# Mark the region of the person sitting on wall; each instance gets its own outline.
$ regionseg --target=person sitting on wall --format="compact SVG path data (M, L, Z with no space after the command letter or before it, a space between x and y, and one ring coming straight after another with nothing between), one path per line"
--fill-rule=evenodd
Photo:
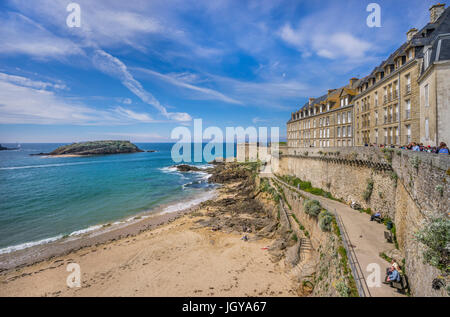
M397 269L393 269L390 273L387 278L387 282L389 283L396 282L400 282L401 280L400 274Z
M441 154L450 154L449 149L446 144L447 143L441 142L440 145L438 153Z
M386 269L386 274L385 283L388 284L391 282L400 282L401 277L400 274L400 268L398 264L397 264L395 260L392 260L391 265L390 267Z
M375 214L371 216L371 220L369 221L375 221L376 219L380 219L381 221L381 214L379 212L375 213Z

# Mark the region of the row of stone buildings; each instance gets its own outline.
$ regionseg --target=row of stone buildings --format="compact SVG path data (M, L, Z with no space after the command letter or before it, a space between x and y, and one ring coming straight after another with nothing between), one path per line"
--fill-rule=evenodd
M438 4L430 7L430 21L422 30L412 29L407 32L407 41L377 67L367 76L361 79L351 78L349 84L341 88L329 90L327 94L318 98L312 98L299 110L292 114L287 126L287 139L289 147L327 147L360 146L367 144L379 144L400 146L415 142L433 146L437 145L441 142L450 142L450 108L450 8L445 9L445 4Z

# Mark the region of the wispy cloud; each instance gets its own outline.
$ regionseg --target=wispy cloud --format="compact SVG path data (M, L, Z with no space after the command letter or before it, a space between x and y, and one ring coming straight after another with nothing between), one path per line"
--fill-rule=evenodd
M70 56L83 54L82 50L70 40L56 36L39 24L24 15L17 13L7 12L0 15L0 37L2 40L0 47L0 54L6 54L10 55L23 54L39 59L61 59Z
M242 102L235 99L229 97L215 90L194 85L190 83L193 79L197 77L192 74L188 74L184 73L180 74L165 74L159 73L155 71L138 67L133 69L142 73L155 77L164 81L172 85L187 89L197 93L196 96L200 99L206 99L217 100L222 101L226 103L237 104L242 105Z
M154 122L148 114L135 112L131 110L121 107L112 108L109 110L99 110L81 103L71 102L62 97L57 95L54 91L46 89L50 86L38 81L33 81L27 78L11 76L0 72L0 124L51 124L98 125L122 125L138 123L145 123Z
M166 108L150 93L144 89L140 82L137 81L129 72L125 64L115 57L102 50L97 50L94 55L93 60L94 66L103 72L119 79L125 87L126 87L137 96L145 103L150 105L157 109L162 115L169 119L182 122L191 121L192 119L190 115L186 113L175 112L168 112Z
M373 46L370 42L358 38L353 34L346 32L332 32L327 28L322 30L320 28L313 28L307 23L300 23L299 27L294 29L290 24L285 24L279 32L280 37L286 42L296 48L303 53L306 58L314 54L323 58L334 59L342 58L347 59L359 59L365 57Z
M0 81L9 82L9 83L16 84L20 86L32 88L37 89L46 89L50 88L55 89L61 90L60 89L64 90L68 89L66 85L64 84L47 82L32 80L28 78L21 76L12 75L4 73L0 73Z

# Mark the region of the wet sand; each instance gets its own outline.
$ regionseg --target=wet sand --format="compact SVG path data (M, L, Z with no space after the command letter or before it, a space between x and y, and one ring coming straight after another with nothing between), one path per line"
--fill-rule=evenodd
M215 211L202 205L179 213L168 213L145 219L124 227L72 241L61 242L52 246L44 245L34 249L36 254L32 262L40 262L30 265L22 262L22 267L13 268L20 262L20 252L28 252L25 250L16 252L13 257L9 255L10 261L6 261L3 254L0 261L10 266L0 274L0 296L232 296L297 296L296 287L285 272L284 261L273 263L266 248L274 241L270 239L258 239L250 233L248 242L241 240L241 234L216 231L198 224L200 220L205 219L205 214ZM66 280L70 273L66 270L69 263L78 263L81 269L81 288L68 288ZM218 190L218 196L214 200L218 201L225 198L231 198L226 185Z

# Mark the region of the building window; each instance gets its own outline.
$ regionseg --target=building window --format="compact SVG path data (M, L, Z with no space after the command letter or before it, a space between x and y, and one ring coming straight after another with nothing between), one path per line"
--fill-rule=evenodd
M406 93L408 93L406 94L411 93L411 77L408 73L408 75L406 75L406 82L407 80L406 89Z
M406 132L407 130L406 138L406 142L407 144L411 143L411 125L406 125Z
M340 137L341 135L341 130L339 126L337 129L337 136Z
M352 121L352 116L351 112L348 112L348 123L351 123Z
M411 117L411 100L407 100L406 102L405 113L405 117L406 119L410 119Z
M348 137L351 137L352 135L352 127L350 126L348 126L347 129L348 132L347 133Z
M425 107L429 107L429 85L427 84L424 89L425 101Z
M337 114L337 123L340 124L341 123L341 119L340 114Z
M429 140L430 136L429 129L429 120L427 117L425 120L425 136L426 140Z
M427 49L424 56L424 70L425 70L429 67L430 63L431 51L432 51L431 49Z

